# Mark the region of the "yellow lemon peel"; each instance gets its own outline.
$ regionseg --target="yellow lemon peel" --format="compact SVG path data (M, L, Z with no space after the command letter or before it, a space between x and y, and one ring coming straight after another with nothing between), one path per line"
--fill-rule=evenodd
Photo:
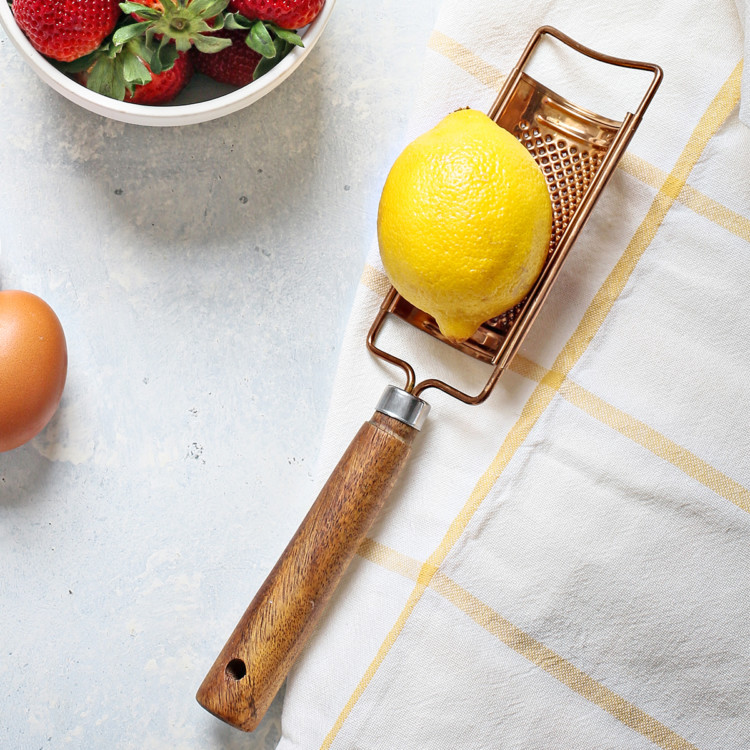
M512 308L528 293L542 269L547 255L552 225L552 209L545 178L531 156L513 136L480 111L466 109L450 114L431 130L412 141L397 158L387 178L379 204L377 226L380 251L386 273L399 293L414 305L434 317L443 335L459 341L470 337L482 323Z

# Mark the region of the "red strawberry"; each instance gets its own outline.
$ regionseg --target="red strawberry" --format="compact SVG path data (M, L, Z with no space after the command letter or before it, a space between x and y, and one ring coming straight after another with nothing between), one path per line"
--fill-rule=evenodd
M239 13L250 19L256 19L273 22L283 29L299 29L311 23L320 12L326 0L229 0L229 10Z
M133 94L126 93L124 101L140 104L151 105L164 104L174 99L187 84L193 75L194 67L190 55L182 51L178 56L173 66L164 72L157 74L152 73L152 81L142 85L136 85ZM150 69L147 63L146 67Z
M112 32L121 13L117 0L13 0L12 9L19 27L23 30L33 46L41 53L56 60L67 62L77 59L95 50L107 36Z
M236 86L243 86L252 82L254 73L262 57L259 53L251 49L245 42L246 31L231 31L227 29L215 32L214 36L231 40L231 46L214 53L205 54L195 50L193 56L196 71L220 82Z

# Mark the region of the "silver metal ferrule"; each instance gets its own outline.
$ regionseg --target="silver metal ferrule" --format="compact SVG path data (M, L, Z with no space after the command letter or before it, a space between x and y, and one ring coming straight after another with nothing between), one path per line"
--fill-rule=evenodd
M404 390L389 384L381 397L376 407L376 411L396 419L418 430L422 428L430 409L429 404Z

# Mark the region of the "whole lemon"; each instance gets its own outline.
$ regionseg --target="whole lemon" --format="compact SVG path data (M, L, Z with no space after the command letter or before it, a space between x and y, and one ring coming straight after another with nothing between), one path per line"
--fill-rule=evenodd
M434 317L443 335L456 341L468 338L484 322L510 309L527 294L541 271L547 255L552 223L552 204L543 174L525 148L509 133L480 111L463 109L446 116L438 125L409 144L396 160L386 180L379 205L377 222L380 253L387 275L400 294L415 306Z

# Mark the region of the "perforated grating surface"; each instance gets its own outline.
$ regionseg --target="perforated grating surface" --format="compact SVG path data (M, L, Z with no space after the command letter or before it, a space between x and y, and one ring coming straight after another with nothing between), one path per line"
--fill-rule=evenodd
M581 151L574 145L550 132L545 132L539 127L532 127L525 121L519 124L520 140L527 148L545 174L552 201L554 218L550 246L551 251L557 245L568 222L600 166L601 157L597 152Z
M594 115L573 105L524 75L519 84L516 95L495 121L511 132L527 149L545 175L552 203L553 217L549 254L554 252L579 204L597 172L620 124ZM525 300L504 314L485 323L483 327L500 336L504 336L523 307Z

